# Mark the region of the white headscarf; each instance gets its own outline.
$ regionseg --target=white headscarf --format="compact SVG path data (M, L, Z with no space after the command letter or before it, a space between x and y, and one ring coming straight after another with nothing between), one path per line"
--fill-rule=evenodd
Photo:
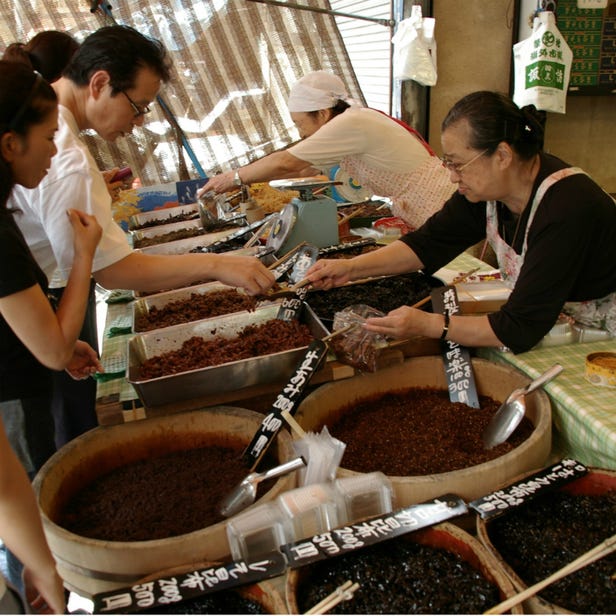
M326 71L315 71L305 75L292 86L288 100L288 108L290 112L308 112L331 108L335 106L340 99L352 105L358 104L349 98L343 82L338 76Z

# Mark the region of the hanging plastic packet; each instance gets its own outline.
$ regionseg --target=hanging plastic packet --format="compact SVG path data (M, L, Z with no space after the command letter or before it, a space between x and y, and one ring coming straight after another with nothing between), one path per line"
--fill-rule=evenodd
M534 105L538 110L565 113L567 91L569 83L573 54L566 41L556 26L555 15L550 11L542 11L535 17L531 36L513 45L515 85L513 99L516 105L521 108L528 105Z
M411 16L401 21L392 39L394 46L394 78L402 80L411 79L424 86L435 86L437 79L436 42L434 38L435 18L422 18L422 10L420 5L413 5Z
M302 486L333 481L335 477L346 447L345 443L333 437L329 432L327 426L324 426L320 433L307 432L303 437L293 442L293 448L297 455L307 461L306 466L298 471L298 485Z
M361 326L367 318L386 316L383 312L363 304L357 304L348 307L342 311L334 313L333 330L335 331L351 325L357 325L342 336L332 339L330 346L335 353L340 362L353 366L361 371L374 372L377 368L377 361L382 348L387 344L384 336L367 331Z

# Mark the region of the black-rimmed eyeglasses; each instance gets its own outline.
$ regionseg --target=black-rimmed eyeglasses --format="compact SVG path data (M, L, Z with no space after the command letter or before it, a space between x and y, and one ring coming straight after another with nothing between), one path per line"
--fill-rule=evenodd
M151 112L151 108L147 105L143 107L136 104L132 99L126 92L122 90L122 92L128 101L132 108L134 112L134 117L137 118L145 115Z

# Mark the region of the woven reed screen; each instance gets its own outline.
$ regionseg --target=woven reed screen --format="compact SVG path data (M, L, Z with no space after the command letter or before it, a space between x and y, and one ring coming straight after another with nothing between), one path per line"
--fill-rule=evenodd
M135 128L132 136L110 145L92 133L84 135L101 168L130 165L146 186L199 176L199 165L208 176L225 169L248 162L293 142L298 137L286 109L286 99L291 85L307 71L323 69L333 71L344 80L352 97L364 100L333 17L324 14L242 0L110 0L111 16L100 10L92 14L88 0L0 0L0 50L15 41L26 41L39 31L46 29L65 30L80 40L99 27L115 22L135 27L145 34L163 41L171 56L174 68L171 82L163 87L161 96L182 129L183 136L167 121L160 105L155 105L142 128ZM328 0L303 0L297 4L330 9ZM182 145L182 136L193 151L198 167Z

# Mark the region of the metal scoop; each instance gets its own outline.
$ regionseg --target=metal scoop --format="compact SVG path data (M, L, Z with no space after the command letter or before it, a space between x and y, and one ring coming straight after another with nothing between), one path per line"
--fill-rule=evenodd
M286 474L299 468L306 465L305 459L300 456L261 473L253 472L246 476L223 500L220 506L220 513L226 517L232 516L250 505L255 501L257 490L257 485L261 482L265 480Z
M525 395L530 393L551 380L559 374L563 369L562 365L556 364L523 388L515 389L501 405L488 424L482 435L482 439L486 449L490 449L506 441L520 423L525 413Z

